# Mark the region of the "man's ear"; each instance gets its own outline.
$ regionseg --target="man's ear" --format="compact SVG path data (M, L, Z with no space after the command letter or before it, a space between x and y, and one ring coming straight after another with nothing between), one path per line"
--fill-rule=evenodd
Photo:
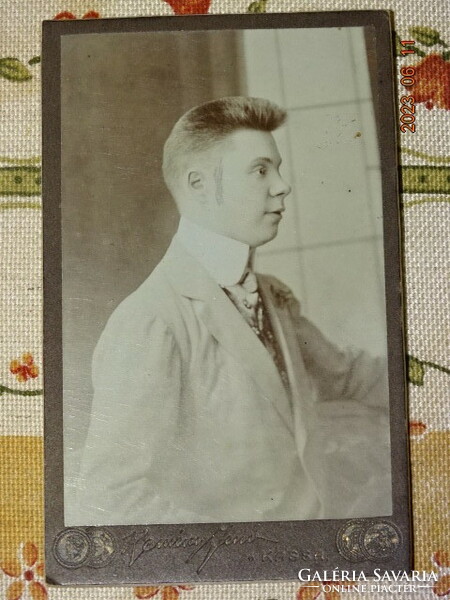
M204 190L205 186L204 176L202 172L198 171L190 171L188 174L188 185L191 190L198 192Z

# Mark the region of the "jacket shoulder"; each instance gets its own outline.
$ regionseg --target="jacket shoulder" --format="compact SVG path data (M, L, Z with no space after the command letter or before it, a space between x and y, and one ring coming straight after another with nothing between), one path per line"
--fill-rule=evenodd
M166 324L169 328L179 312L177 309L177 298L173 288L158 265L155 269L140 286L120 302L109 318L107 328L121 326L126 329L134 326L144 329L150 325L156 320Z

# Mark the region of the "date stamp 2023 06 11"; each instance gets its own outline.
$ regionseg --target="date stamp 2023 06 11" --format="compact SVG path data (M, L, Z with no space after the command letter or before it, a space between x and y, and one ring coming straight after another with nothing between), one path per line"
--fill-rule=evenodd
M408 132L415 133L416 129L415 106L415 97L412 95L402 95L400 98L401 107L400 105L400 131L403 133ZM400 84L406 88L414 86L415 82L414 76L416 72L415 68L411 66L407 66L400 69L400 76L401 74ZM415 41L411 40L401 40L400 43L403 47L401 51L400 51L402 55L414 54L414 49L411 47L415 45Z

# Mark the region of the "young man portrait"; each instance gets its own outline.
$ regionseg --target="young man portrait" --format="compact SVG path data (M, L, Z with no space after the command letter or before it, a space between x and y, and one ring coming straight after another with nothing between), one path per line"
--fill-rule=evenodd
M276 237L282 219L289 219L291 185L283 178L280 153L272 133L285 123L286 111L268 100L234 95L193 107L176 122L164 146L163 177L180 213L179 227L163 259L146 280L114 310L97 344L92 363L94 394L88 435L82 459L73 524L94 525L267 521L380 516L391 514L387 368L385 361L362 352L337 348L303 315L301 302L281 280L254 271L255 252Z

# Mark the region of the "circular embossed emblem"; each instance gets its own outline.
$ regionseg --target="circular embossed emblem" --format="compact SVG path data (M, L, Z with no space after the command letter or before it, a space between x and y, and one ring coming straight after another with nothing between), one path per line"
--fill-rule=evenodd
M84 564L88 557L90 552L91 543L89 537L82 530L73 528L62 531L57 537L54 543L53 549L53 553L57 561L62 565L69 568L77 568Z
M365 523L361 520L353 520L348 522L338 530L336 541L339 552L348 560L354 562L359 562L365 560L366 556L361 547L361 537L365 530Z
M116 544L113 535L105 529L96 529L88 532L91 544L87 566L98 568L104 567L111 562L116 550Z
M386 559L393 555L399 548L401 540L400 533L396 527L391 523L386 521L380 521L369 525L361 535L361 543L362 549L367 558L373 560Z

